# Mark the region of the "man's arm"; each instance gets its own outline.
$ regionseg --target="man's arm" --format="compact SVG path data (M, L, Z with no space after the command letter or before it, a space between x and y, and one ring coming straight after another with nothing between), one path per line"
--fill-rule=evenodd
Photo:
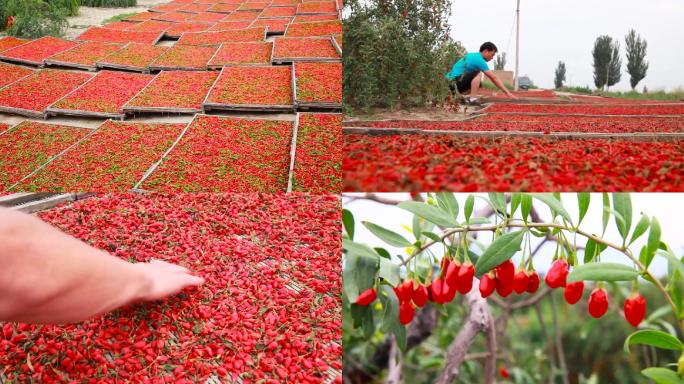
M179 292L186 287L203 284L204 279L191 275L186 268L160 261L132 264L106 253L64 233L35 217L12 210L0 208L0 320L34 323L64 323L79 322L130 303L145 300L156 300Z
M494 73L492 70L489 70L484 72L485 75L502 91L510 98L514 99L518 98L510 92L500 80Z

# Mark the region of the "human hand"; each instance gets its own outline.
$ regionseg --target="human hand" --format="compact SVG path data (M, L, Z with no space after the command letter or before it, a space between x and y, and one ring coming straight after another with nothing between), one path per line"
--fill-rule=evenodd
M138 263L133 265L142 273L142 277L146 283L142 293L141 300L148 301L160 300L166 297L174 295L180 292L185 288L189 287L202 285L205 281L202 277L192 275L190 270L184 267L159 260L153 260L147 263Z
M511 99L517 99L519 98L510 92L507 92L507 96Z

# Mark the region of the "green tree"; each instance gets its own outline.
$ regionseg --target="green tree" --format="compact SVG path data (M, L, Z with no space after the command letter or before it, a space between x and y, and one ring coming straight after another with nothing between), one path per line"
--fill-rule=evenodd
M622 62L619 53L619 42L613 40L610 36L602 35L597 38L592 51L594 72L594 82L596 87L600 89L611 86L618 83L621 78L621 68Z
M563 61L559 61L557 67L555 71L555 77L554 81L556 89L562 88L564 83L566 79L566 67L564 62Z
M506 54L505 52L500 54L495 58L494 62L494 66L495 70L503 70L505 69L506 61Z
M639 82L645 77L649 65L645 60L647 48L647 44L646 40L636 33L635 29L631 29L628 33L625 38L627 57L627 71L630 76L630 84L632 89L634 90Z
M450 0L429 0L417 2L410 0L404 0L388 2L379 0L362 1L352 0L344 3L349 15L343 22L345 40L343 48L343 93L346 108L392 107L399 105L406 107L444 100L449 92L443 75L464 52L463 48L449 37L448 17L450 13Z

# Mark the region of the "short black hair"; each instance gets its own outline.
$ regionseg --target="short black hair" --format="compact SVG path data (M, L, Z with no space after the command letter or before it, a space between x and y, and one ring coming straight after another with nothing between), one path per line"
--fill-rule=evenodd
M498 52L498 49L494 43L490 42L486 42L481 45L479 52L484 52L482 51L488 50Z

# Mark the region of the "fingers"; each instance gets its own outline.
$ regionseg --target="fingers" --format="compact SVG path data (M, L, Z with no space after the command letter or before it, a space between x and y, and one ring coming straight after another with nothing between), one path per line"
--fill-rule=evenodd
M188 268L178 265L169 263L161 260L156 259L152 259L149 263L162 268L164 268L170 271L181 273L190 273L190 270Z

